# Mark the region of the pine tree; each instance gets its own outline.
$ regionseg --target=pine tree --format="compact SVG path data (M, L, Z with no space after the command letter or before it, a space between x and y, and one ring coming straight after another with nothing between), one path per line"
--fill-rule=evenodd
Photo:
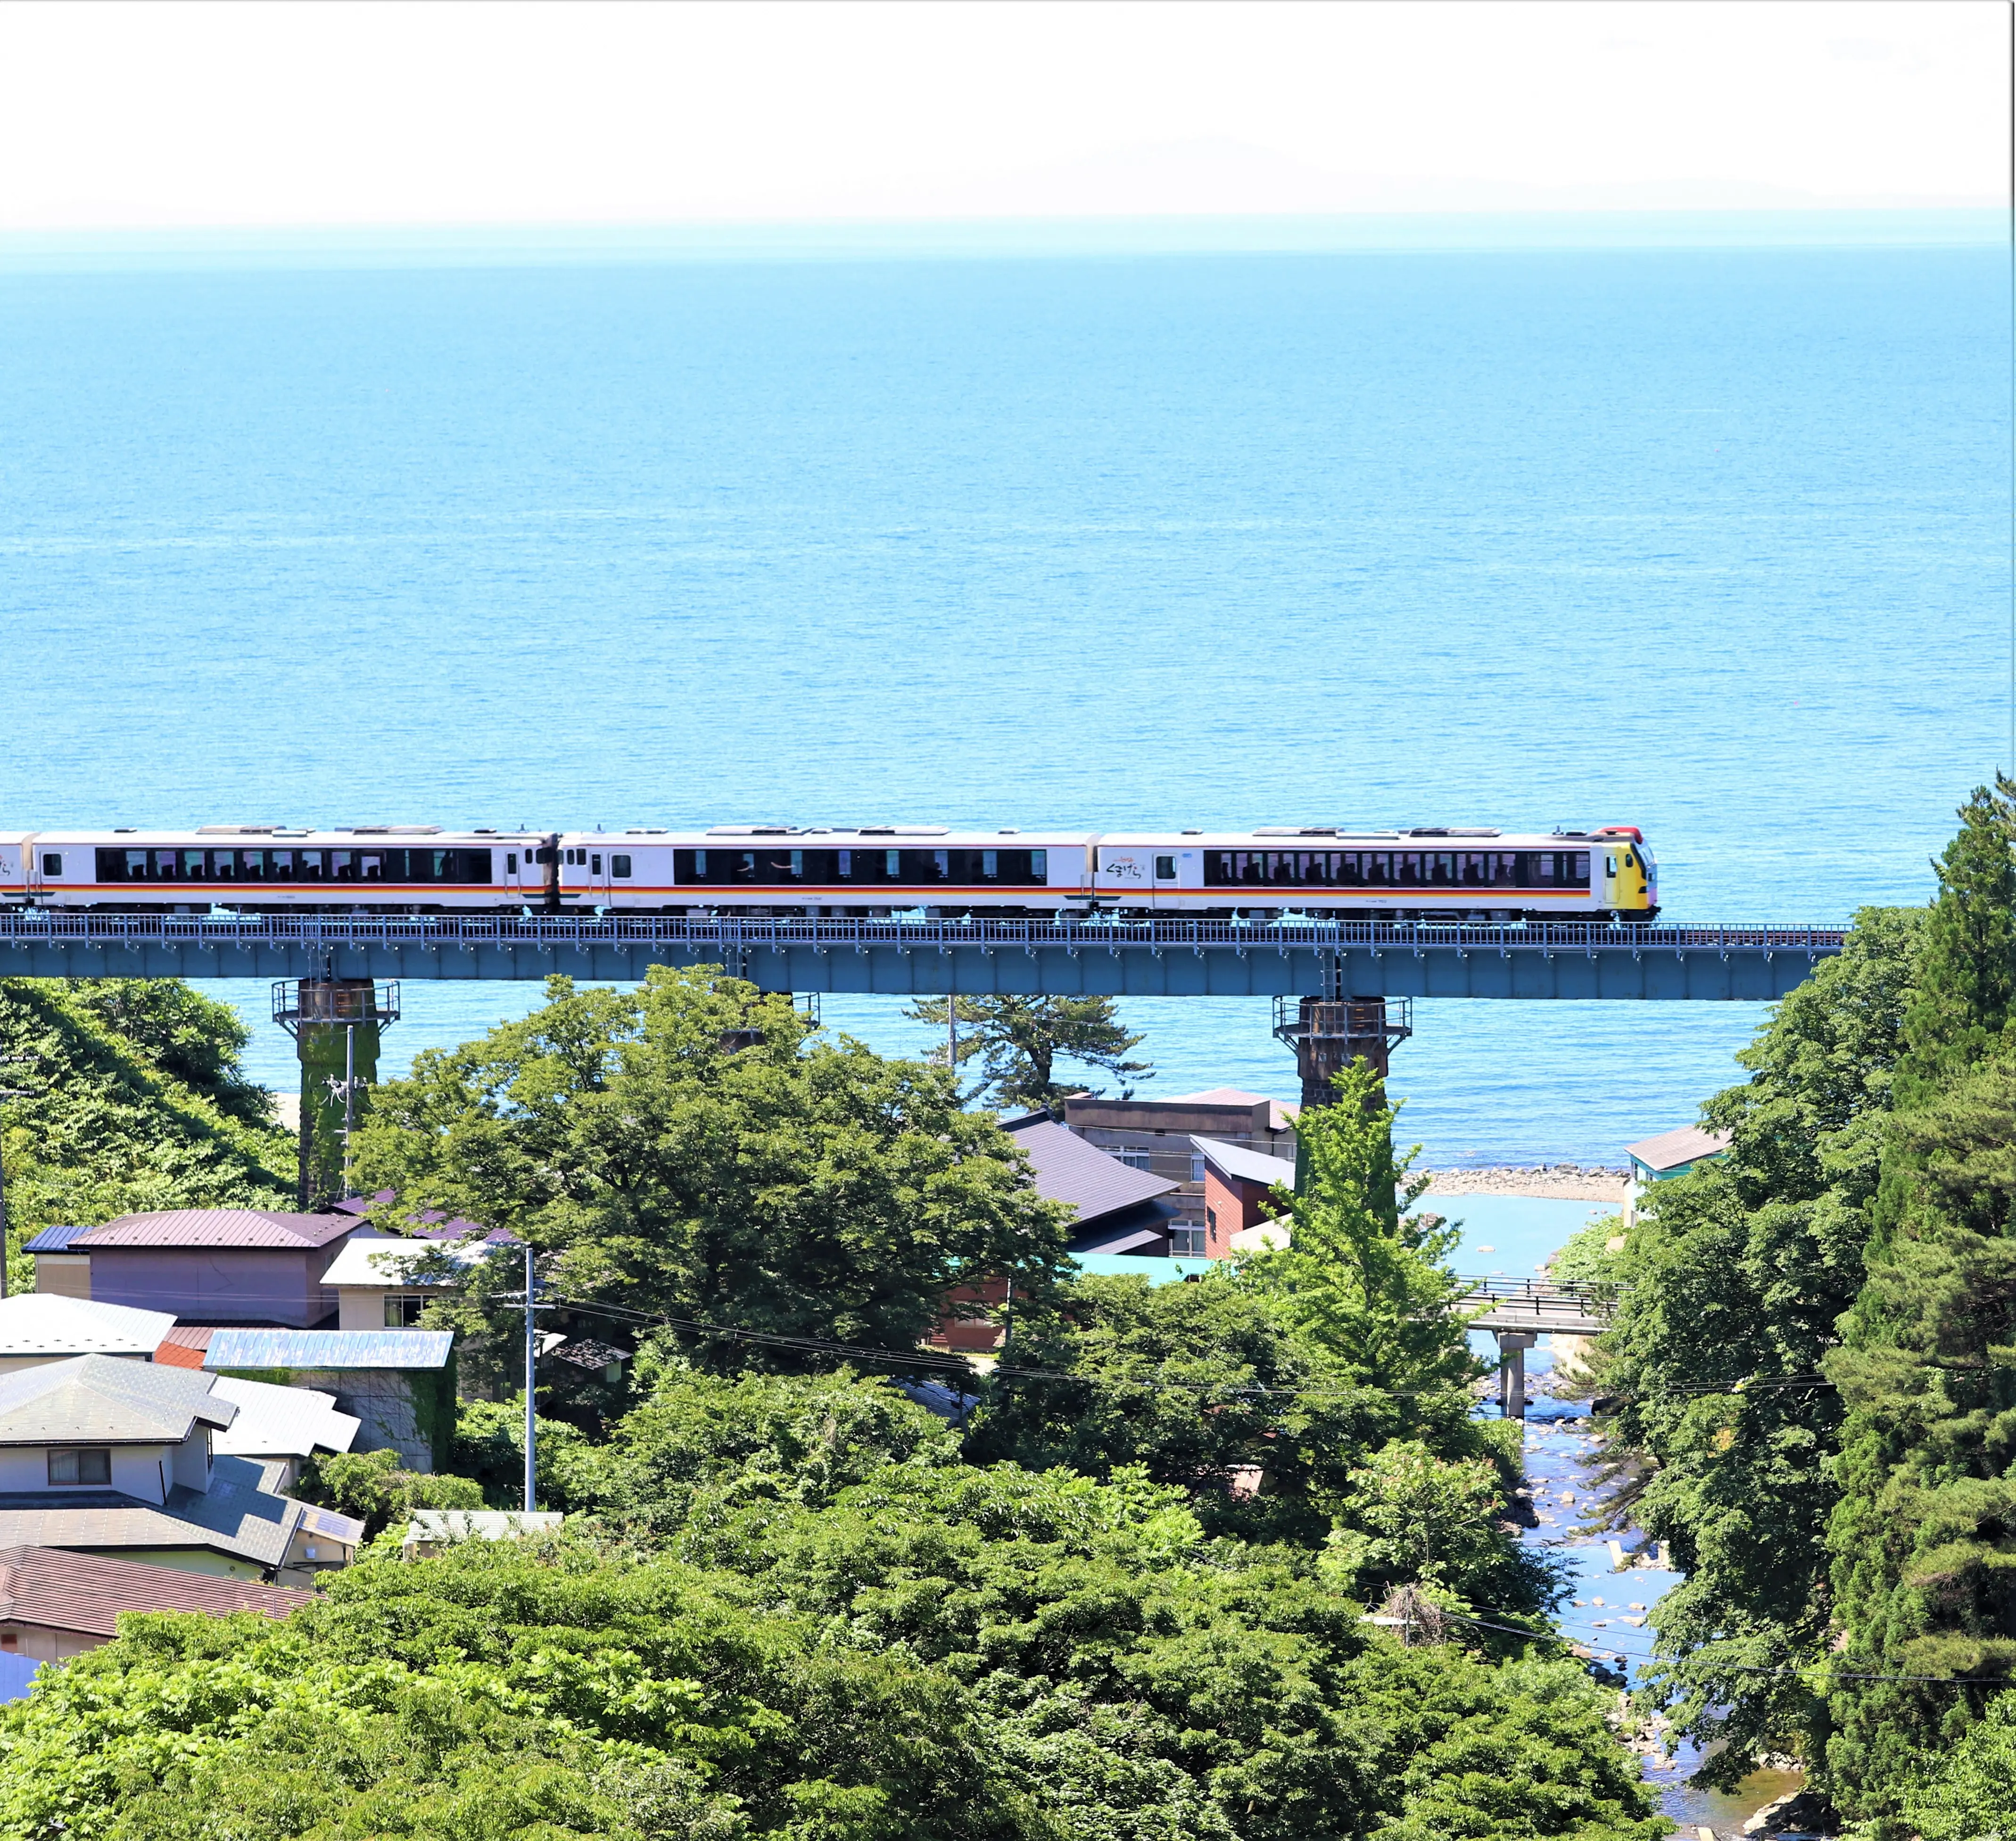
M1071 1093L1084 1090L1082 1083L1058 1081L1054 1066L1060 1057L1104 1071L1121 1080L1124 1093L1138 1080L1154 1077L1150 1064L1128 1058L1144 1038L1125 1029L1111 998L997 996L920 1000L904 1012L909 1019L947 1030L949 1004L957 1003L959 1063L979 1057L983 1078L979 1093L988 1105L1003 1111L1049 1106ZM941 1065L946 1051L941 1046L931 1057Z
M1904 1834L1899 1807L1931 1753L1953 1743L1979 1717L1996 1682L2016 1674L2016 1045L2007 1032L2016 997L2016 867L2011 862L2012 786L2003 780L1994 793L1979 788L1961 811L1962 830L1942 858L1916 997L1906 1012L1906 1054L1874 1203L1867 1280L1826 1367L1847 1409L1836 1473L1842 1496L1830 1528L1833 1610L1839 1633L1827 1765L1843 1803L1879 1836ZM1856 1676L1925 1677L1931 1679L1856 1680Z

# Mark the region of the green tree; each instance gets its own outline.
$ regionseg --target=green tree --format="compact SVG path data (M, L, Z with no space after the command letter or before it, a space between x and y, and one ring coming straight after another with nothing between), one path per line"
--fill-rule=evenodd
M1465 1386L1481 1370L1468 1351L1463 1319L1456 1308L1463 1286L1442 1261L1460 1241L1460 1228L1432 1216L1408 1212L1428 1184L1408 1174L1419 1147L1396 1158L1391 1132L1399 1108L1386 1102L1379 1075L1361 1057L1335 1076L1336 1103L1304 1110L1296 1122L1299 1158L1305 1172L1298 1192L1276 1191L1291 1232L1291 1244L1253 1258L1242 1268L1246 1281L1276 1300L1299 1332L1352 1373L1401 1392Z
M297 1497L365 1522L367 1539L405 1524L418 1508L481 1509L486 1506L483 1489L475 1479L449 1473L420 1473L405 1469L396 1451L383 1450L359 1454L317 1454L304 1467Z
M2016 1695L2005 1692L1996 1697L1982 1718L1949 1751L1929 1762L1921 1777L1903 1796L1904 1822L1924 1841L2011 1841L2016 1835Z
M1929 1079L1964 1068L1982 1057L2000 1037L2016 1000L2016 855L2011 855L2012 827L2016 827L2016 785L1999 775L1996 788L1977 787L1959 812L1962 828L1933 866L1939 888L1928 917L1919 989L1905 1019L1913 1072Z
M878 1057L851 1038L829 1042L790 1004L714 971L653 968L635 992L581 991L555 978L542 1009L455 1051L423 1053L408 1080L384 1084L356 1141L361 1185L398 1191L393 1224L415 1206L437 1207L518 1233L547 1255L550 1295L590 1307L728 1325L769 1336L824 1338L898 1351L914 1346L936 1321L946 1291L988 1277L1013 1275L1018 1297L1042 1295L1064 1262L1061 1212L1035 1193L1022 1154L988 1118L961 1111L946 1072ZM502 1381L515 1363L502 1294L520 1281L510 1262L490 1262L457 1309L470 1328L493 1324L486 1366ZM696 1348L712 1364L802 1363L787 1349L704 1337ZM488 1379L480 1342L469 1365Z
M261 1091L245 1080L238 1060L247 1034L236 1013L174 981L6 979L0 985L0 1083L23 1096L0 1101L0 1157L4 1157L12 1265L9 1289L26 1288L31 1275L18 1252L20 1241L55 1223L102 1223L126 1212L195 1206L291 1207L293 1143L277 1126Z
M1710 1749L1709 1776L1732 1784L1773 1753L1820 1763L1831 1724L1823 1687L1787 1668L1825 1659L1831 1632L1827 1527L1839 1495L1834 1468L1843 1411L1838 1394L1815 1379L1863 1283L1868 1223L1924 928L1921 914L1874 909L1860 913L1845 946L1784 1001L1739 1058L1751 1077L1707 1102L1705 1122L1732 1135L1730 1153L1651 1191L1622 1252L1602 1255L1600 1274L1626 1286L1616 1324L1594 1353L1593 1388L1620 1400L1610 1448L1642 1481L1618 1499L1648 1532L1667 1541L1685 1577L1653 1612L1662 1667L1654 1677L1679 1727Z
M1154 1077L1150 1064L1128 1058L1144 1038L1125 1029L1111 998L1004 996L919 1000L905 1010L907 1018L948 1031L948 1005L957 1004L959 1064L979 1057L982 1082L977 1096L999 1111L1046 1108L1083 1089L1082 1084L1057 1080L1054 1065L1060 1057L1103 1071L1118 1079L1128 1092L1137 1081ZM942 1065L945 1049L934 1050L932 1058Z

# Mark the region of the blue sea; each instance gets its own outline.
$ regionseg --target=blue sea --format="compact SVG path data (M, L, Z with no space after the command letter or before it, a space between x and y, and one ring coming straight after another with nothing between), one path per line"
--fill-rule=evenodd
M1866 903L1922 901L1955 804L2010 751L2011 290L2006 249L1888 236L1860 246L1716 238L1696 225L1691 247L1168 249L833 248L790 261L758 250L389 261L346 246L129 262L0 260L0 824L383 821L582 827L750 820L1175 827L1287 823L1643 825L1676 919L1828 922ZM1617 1161L1626 1141L1688 1121L1763 1018L1757 1006L1422 1003L1392 1081L1431 1162ZM1258 1003L1130 1002L1160 1093L1229 1084L1292 1097L1294 1072ZM532 987L409 985L387 1068L527 1008ZM826 1019L891 1051L925 1044L894 1001L828 1000ZM287 1086L293 1065L258 989L224 985L256 1025L256 1070Z

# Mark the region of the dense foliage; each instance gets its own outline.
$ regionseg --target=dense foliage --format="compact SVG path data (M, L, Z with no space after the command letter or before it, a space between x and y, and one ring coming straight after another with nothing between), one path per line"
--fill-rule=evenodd
M2006 1735L2005 1685L2016 1673L2016 1041L2007 1034L2016 984L2016 790L2005 783L1968 801L1928 913L1864 913L1845 950L1783 1003L1745 1057L1752 1079L1710 1101L1705 1118L1733 1134L1728 1157L1660 1187L1616 1264L1633 1291L1597 1360L1600 1387L1619 1396L1618 1436L1646 1472L1634 1509L1689 1573L1654 1614L1680 1723L1699 1737L1727 1739L1710 1773L1733 1780L1766 1753L1794 1753L1870 1837L1960 1833L1959 1810L1988 1807L1971 1789L2007 1737L1965 1738L1989 1710Z
M958 1064L978 1058L981 1078L975 1097L988 1104L1008 1112L1053 1106L1072 1093L1085 1090L1082 1083L1059 1080L1055 1066L1060 1057L1115 1076L1126 1093L1139 1080L1154 1077L1151 1065L1129 1058L1144 1038L1125 1029L1111 998L1010 996L923 998L905 1008L905 1016L949 1033L949 1015L956 1014ZM941 1061L945 1048L934 1050L933 1061Z
M11 1245L54 1223L99 1223L129 1212L209 1205L286 1208L293 1205L294 1146L273 1118L269 1096L244 1077L239 1059L250 1036L236 1012L175 981L0 979L0 1087L19 1096L0 1101L0 1155L4 1155ZM10 1289L27 1284L26 1270L10 1273Z
M1021 1155L988 1116L959 1110L948 1073L877 1056L851 1038L830 1043L784 999L712 972L653 967L635 991L579 990L556 978L542 1009L457 1050L423 1053L408 1080L382 1085L355 1144L359 1183L398 1192L400 1212L426 1205L513 1230L549 1252L549 1295L588 1304L899 1350L915 1345L935 1322L947 1290L990 1275L1013 1274L1019 1295L1042 1295L1064 1263L1060 1214L1028 1187ZM520 1282L507 1261L472 1288L464 1360L479 1379L485 1374L484 1322L495 1293ZM489 1366L494 1379L509 1373L513 1345L500 1313ZM740 1361L739 1345L722 1344L720 1358Z

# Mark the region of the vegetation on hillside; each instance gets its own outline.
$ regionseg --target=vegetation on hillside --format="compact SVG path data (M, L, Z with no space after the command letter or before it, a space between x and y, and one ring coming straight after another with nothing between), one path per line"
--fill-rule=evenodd
M1968 801L1928 913L1864 912L1847 946L1781 1005L1744 1059L1752 1078L1708 1102L1705 1119L1733 1134L1728 1158L1659 1187L1614 1268L1633 1288L1596 1358L1600 1389L1617 1396L1619 1454L1643 1458L1633 1510L1689 1575L1654 1612L1668 1694L1684 1730L1726 1742L1708 1774L1732 1782L1768 1753L1796 1755L1871 1841L1960 1832L1956 1810L2016 1829L2016 1788L1989 1789L1983 1763L2007 1749L2007 1686L2016 1672L2016 1309L2015 1040L2007 1032L2016 982L2016 790L2005 783ZM1992 1711L1988 1736L1966 1736Z
M1556 1646L1461 1619L1540 1625L1557 1585L1522 1556L1501 1522L1517 1446L1471 1416L1471 1364L1435 1234L1400 1214L1389 1114L1355 1087L1309 1126L1314 1173L1291 1256L1195 1285L1075 1278L1013 1142L954 1102L949 1073L822 1039L785 1003L716 974L657 972L635 994L581 991L556 980L543 1009L384 1088L358 1148L367 1181L398 1191L388 1226L425 1205L514 1229L540 1249L542 1287L589 1330L632 1346L620 1380L553 1363L541 1382L541 1499L573 1512L568 1537L543 1547L476 1542L410 1565L390 1557L404 1515L421 1502L513 1504L522 1479L522 1398L465 1405L449 1476L419 1479L382 1458L324 1459L308 1486L387 1530L376 1550L288 1623L141 1617L0 1717L0 1833L142 1841L367 1836L777 1837L779 1841L1276 1841L1523 1837L1648 1841L1661 1832L1602 1688ZM1004 1271L1017 1277L1015 1360L969 1388L954 1419L927 1408L901 1371L949 1285ZM506 1386L517 1343L509 1259L452 1306ZM1402 1587L1458 1615L1440 1640L1410 1644L1368 1616ZM889 1352L882 1373L846 1359L842 1343Z
M18 1096L0 1100L0 1155L4 1155L11 1250L10 1290L26 1288L32 1274L17 1254L20 1241L52 1223L102 1222L132 1211L211 1205L285 1208L293 1206L294 1144L273 1119L269 1095L245 1078L239 1059L250 1036L236 1012L175 981L0 979L0 1086Z

